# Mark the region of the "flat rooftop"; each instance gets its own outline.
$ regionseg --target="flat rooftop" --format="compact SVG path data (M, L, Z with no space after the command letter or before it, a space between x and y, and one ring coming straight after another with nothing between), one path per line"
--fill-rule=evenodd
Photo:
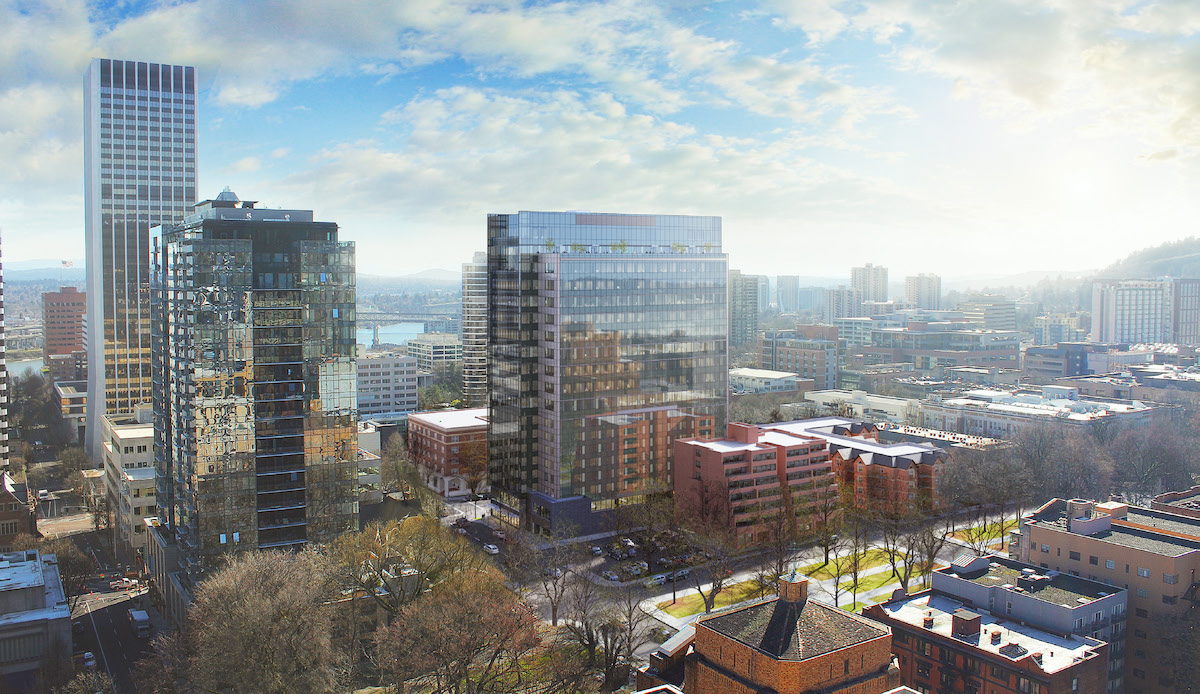
M763 425L773 430L800 436L823 439L832 447L852 449L859 453L876 454L893 458L900 457L924 456L939 451L939 448L931 444L922 444L903 442L881 442L871 439L834 433L834 427L856 425L862 424L853 420L833 417Z
M410 425L415 422L448 431L452 430L469 429L488 426L488 407L457 410L449 410L409 413L408 418Z
M1200 520L1141 507L1129 506L1125 518L1114 518L1110 528L1087 536L1097 540L1166 556L1177 557L1200 549ZM1033 525L1068 533L1068 507L1065 501L1057 500L1048 503L1032 515Z
M1034 567L1034 575L1051 576L1048 584L1036 590L1027 591L1023 594L1048 603L1071 608L1120 592L1119 588L1067 574ZM962 569L952 565L937 571L945 575L987 587L1010 585L1017 586L1019 579L1026 575L1023 570L1029 566L998 556L987 556L988 562L985 571L959 573Z
M953 635L953 615L956 610L964 609L963 603L948 597L928 592L924 592L879 605L886 615L919 631L927 631L964 643L1001 658L1016 662L1036 653L1042 654L1041 669L1049 675L1068 668L1100 646L1098 642L1073 635L1061 636L1012 621L1002 619L985 612L972 612L980 617L981 627L978 636ZM924 629L924 618L933 616L933 628ZM993 644L990 637L993 632L1000 632L1000 640Z
M751 368L734 368L729 370L730 376L737 376L749 378L754 378L774 380L789 378L798 378L800 374L790 372Z

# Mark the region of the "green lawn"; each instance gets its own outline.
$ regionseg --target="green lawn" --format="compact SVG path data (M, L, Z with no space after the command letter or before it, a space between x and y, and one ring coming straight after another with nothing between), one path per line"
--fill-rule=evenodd
M899 581L893 577L891 571L886 571L860 578L858 592L862 593L879 588L894 582L899 588ZM852 586L852 580L842 582L839 587L844 591L850 591Z
M964 529L952 533L952 537L965 542L971 541L967 537L972 534L979 538L979 532L982 531L987 539L1002 539L1008 530L1015 526L1011 521L1005 522L996 522L988 523L986 526L974 526L969 529Z
M865 554L861 570L866 570L872 568L889 564L888 554L885 550L877 548L869 550ZM829 565L821 562L817 562L801 568L799 572L815 580L827 580L833 578Z
M718 594L714 604L714 610L733 604L760 597L760 591L758 581L749 580L727 586ZM697 592L692 592L687 595L680 596L676 603L669 600L659 602L656 606L674 617L684 617L704 611L704 602L702 596ZM773 591L768 590L766 594L770 595Z

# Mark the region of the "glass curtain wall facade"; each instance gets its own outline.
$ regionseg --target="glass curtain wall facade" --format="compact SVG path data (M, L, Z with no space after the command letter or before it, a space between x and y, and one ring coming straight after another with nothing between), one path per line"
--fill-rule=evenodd
M487 400L487 253L476 253L472 262L462 264L462 367L464 400L469 407L485 407Z
M138 403L149 402L151 394L150 263L149 231L153 226L176 223L192 212L196 196L196 85L194 67L95 58L90 64L85 80L85 225L88 308L88 393L87 424L88 448L99 459L100 418L106 414L129 413Z
M196 206L198 211L181 225L155 229L154 399L156 483L160 528L177 543L181 584L188 590L224 553L324 541L357 527L357 401L355 348L355 252L353 242L339 242L336 223L313 221L310 210L257 210L228 192Z
M639 503L647 494L668 490L671 481L670 452L675 437L706 435L723 430L727 403L728 359L727 257L722 253L720 217L540 212L488 216L489 324L489 471L495 512L503 521L540 532L563 531L584 534L600 529L608 512L624 503Z

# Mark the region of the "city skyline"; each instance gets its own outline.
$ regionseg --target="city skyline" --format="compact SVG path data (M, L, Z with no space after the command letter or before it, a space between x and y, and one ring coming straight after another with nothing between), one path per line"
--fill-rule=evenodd
M346 237L361 244L364 273L398 275L434 267L455 268L485 245L477 230L489 209L657 210L724 217L730 262L755 274L837 275L870 259L895 274L1095 269L1132 250L1181 237L1197 216L1195 152L1200 136L1195 120L1200 94L1186 89L1200 9L1183 3L1056 4L979 3L946 7L924 3L723 3L697 8L675 3L472 4L447 0L390 9L350 4L332 13L313 3L277 8L202 0L163 6L87 6L80 2L1 9L10 51L0 58L0 155L13 165L0 175L0 220L13 261L45 257L49 247L76 259L83 256L82 103L79 86L89 58L107 57L197 66L199 177L211 188L256 189L267 206L304 204L342 222ZM231 23L248 29L191 41L193 27ZM861 254L824 240L853 237Z

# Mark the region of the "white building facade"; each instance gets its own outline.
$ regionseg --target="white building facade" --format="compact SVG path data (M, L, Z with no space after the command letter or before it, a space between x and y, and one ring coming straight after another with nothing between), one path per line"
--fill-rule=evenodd
M358 357L357 386L359 418L364 419L391 416L416 411L418 399L417 357L389 354Z

